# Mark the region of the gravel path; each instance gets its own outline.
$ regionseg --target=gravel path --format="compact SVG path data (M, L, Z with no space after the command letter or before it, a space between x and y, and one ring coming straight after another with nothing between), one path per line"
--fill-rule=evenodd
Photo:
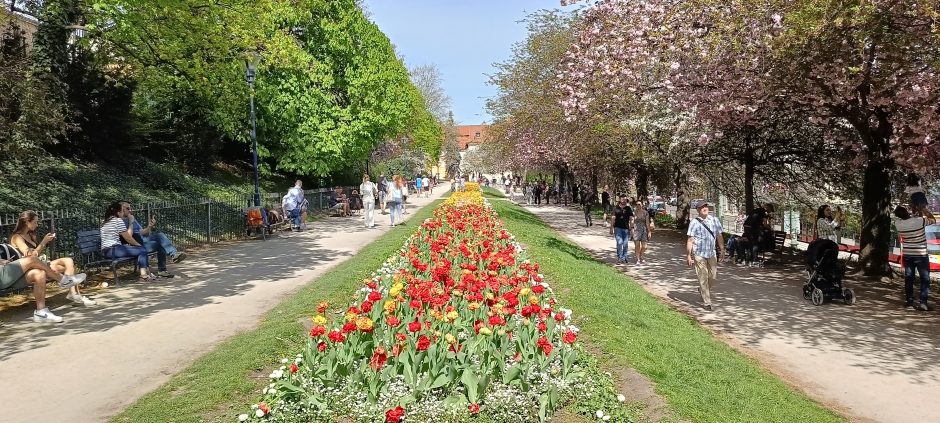
M2 314L4 324L0 329L0 389L10 409L0 415L1 422L101 422L116 414L140 397L158 387L220 342L233 335L254 328L265 312L327 270L354 255L388 230L388 215L376 214L377 228L367 230L361 217L327 218L312 224L312 229L301 233L285 233L267 241L242 241L215 246L191 255L188 260L170 269L178 274L176 278L151 285L133 283L101 291L94 297L100 305L85 309L64 305L64 298L50 299L50 307L66 321L60 324L36 324L30 321L33 303ZM432 198L409 197L410 218L416 211L449 190L449 183L437 188Z
M722 264L719 269L714 312L702 310L694 272L685 263L685 236L673 230L655 231L647 256L647 265L616 265L615 241L601 222L589 228L584 227L583 212L558 206L528 206L529 210L600 259L620 268L665 302L694 318L717 336L758 361L792 385L855 421L900 422L921 421L940 422L940 409L932 401L940 398L940 318L937 311L916 312L903 309L902 288L898 283L854 282L850 277L845 284L855 290L859 302L852 307L836 302L816 307L801 297L801 286L805 279L800 256L784 254L783 263L765 268L751 268Z

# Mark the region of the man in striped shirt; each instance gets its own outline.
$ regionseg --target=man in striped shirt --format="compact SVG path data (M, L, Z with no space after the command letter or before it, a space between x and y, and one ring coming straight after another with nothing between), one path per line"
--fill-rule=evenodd
M901 239L902 251L905 274L905 288L906 308L914 307L913 287L915 269L920 276L920 302L918 309L928 311L927 301L930 282L929 273L929 261L926 243L925 226L937 223L934 217L929 211L923 210L923 216L912 216L905 206L899 205L894 211L895 218L894 222Z

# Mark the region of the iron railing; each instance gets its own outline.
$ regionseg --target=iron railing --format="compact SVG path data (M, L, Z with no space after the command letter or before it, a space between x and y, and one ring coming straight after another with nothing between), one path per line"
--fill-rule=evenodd
M176 201L151 202L130 200L135 211L135 216L144 226L152 216L157 220L156 228L170 237L179 249L185 249L221 241L248 238L245 223L245 210L253 204L253 194L231 194L222 196L193 198ZM56 231L56 240L47 247L45 253L51 258L74 257L78 266L83 267L77 243L77 232L101 227L105 207L104 203L100 209L68 209L45 211L36 210L41 223L37 231L37 239L41 240L48 232ZM330 188L305 190L305 197L309 203L309 210L316 211L329 208ZM8 242L17 220L18 215L0 215L0 242ZM287 192L262 193L262 205L268 208L280 209L281 199ZM348 194L354 187L344 187Z

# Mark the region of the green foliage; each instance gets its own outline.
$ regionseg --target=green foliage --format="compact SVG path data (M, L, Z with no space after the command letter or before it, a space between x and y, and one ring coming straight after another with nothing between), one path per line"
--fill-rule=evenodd
M677 222L676 218L669 214L657 214L654 218L654 223L656 227L663 228L677 228Z

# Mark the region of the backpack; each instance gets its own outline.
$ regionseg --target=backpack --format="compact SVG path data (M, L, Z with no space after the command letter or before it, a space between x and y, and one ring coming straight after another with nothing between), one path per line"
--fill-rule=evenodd
M11 262L15 261L21 258L20 254L15 247L10 244L0 243L0 259L5 260Z

